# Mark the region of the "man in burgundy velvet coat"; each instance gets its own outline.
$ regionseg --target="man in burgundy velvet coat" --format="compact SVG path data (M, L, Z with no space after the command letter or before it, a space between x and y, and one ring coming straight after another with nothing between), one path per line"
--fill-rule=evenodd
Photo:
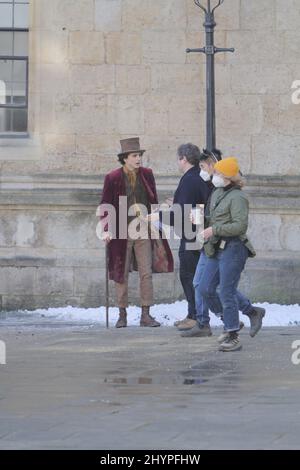
M161 325L150 314L150 307L153 303L153 295L152 272L172 272L174 268L172 254L167 241L160 237L151 238L146 215L151 213L151 205L158 204L155 181L152 170L141 166L141 157L144 151L140 149L139 137L121 140L121 152L118 157L122 167L111 172L105 178L101 201L101 205L108 204L114 207L116 216L115 233L109 232L109 211L104 211L101 218L103 227L103 240L108 244L109 260L109 278L115 281L117 299L119 310L119 317L116 328L127 327L128 287L128 276L132 266L139 271L140 281L140 294L142 311L140 325L147 327L156 327ZM132 235L131 227L138 226L139 222L143 227L139 236ZM119 222L120 214L123 221L121 228Z

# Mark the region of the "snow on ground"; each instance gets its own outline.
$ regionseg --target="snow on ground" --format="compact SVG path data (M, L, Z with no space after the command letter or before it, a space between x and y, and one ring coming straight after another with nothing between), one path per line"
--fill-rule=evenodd
M105 324L106 312L105 307L93 308L86 309L70 307L52 308L46 310L40 309L33 311L21 311L9 314L2 320L15 321L18 319L22 321L30 320L31 323L36 320L40 324L43 320L57 322L92 323ZM266 315L264 321L264 326L300 326L300 305L281 305L264 303L255 305L266 308ZM186 300L172 304L163 304L153 306L151 310L152 315L165 326L172 326L174 321L185 318L187 311L187 305ZM140 307L128 307L128 325L138 325L140 316ZM118 317L118 308L110 308L109 313L110 325L114 325ZM211 314L211 326L221 326L222 324L218 318L213 314ZM244 321L245 325L249 326L249 318L241 314L240 319Z

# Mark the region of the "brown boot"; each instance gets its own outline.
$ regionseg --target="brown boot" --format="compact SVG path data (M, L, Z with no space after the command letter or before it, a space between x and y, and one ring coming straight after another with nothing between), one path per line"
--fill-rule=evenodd
M143 327L160 327L160 323L153 318L150 314L149 311L150 311L150 307L148 306L143 306L142 308L142 312L140 322L140 326Z
M115 326L117 328L123 328L127 327L127 313L126 308L119 308L119 318Z
M184 331L192 329L195 325L196 327L197 322L196 320L189 318L178 324L177 329L180 331Z
M174 322L174 326L177 327L182 323L185 323L188 319L189 321L189 317L188 316L186 317L182 320L178 320Z

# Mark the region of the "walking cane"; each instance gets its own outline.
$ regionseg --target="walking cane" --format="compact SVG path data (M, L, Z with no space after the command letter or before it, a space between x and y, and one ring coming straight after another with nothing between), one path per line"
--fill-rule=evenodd
M106 244L105 249L105 263L106 269L105 267L106 279L106 327L108 330L109 326L109 261L108 244Z

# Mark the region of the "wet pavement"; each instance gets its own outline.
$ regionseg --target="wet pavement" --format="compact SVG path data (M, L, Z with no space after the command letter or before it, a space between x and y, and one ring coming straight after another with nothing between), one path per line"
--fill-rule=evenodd
M215 330L212 338L181 338L174 328L145 329L133 327L122 330L106 330L99 326L52 323L42 319L38 323L0 322L0 340L5 341L7 350L7 365L0 365L0 449L247 449L300 449L300 366L292 363L292 343L300 338L300 327L264 329L254 340L250 338L246 329L241 334L243 351L228 353L218 353L216 339L221 330Z

